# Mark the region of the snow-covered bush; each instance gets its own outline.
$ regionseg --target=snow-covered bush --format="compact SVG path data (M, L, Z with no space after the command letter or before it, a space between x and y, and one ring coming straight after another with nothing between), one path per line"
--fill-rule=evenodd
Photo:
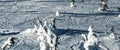
M37 35L38 35L37 41L39 41L40 50L47 50L47 45L46 47L47 43L47 40L45 35L46 33L43 27L40 25L37 31Z
M70 4L70 7L74 7L74 5L72 1Z
M43 36L42 34L40 35L39 36L37 39L40 43L39 42L40 50L46 50L47 48L47 43L45 42L47 42L45 38L45 36Z
M40 42L40 50L47 50L46 43L45 45L46 42L44 40Z
M47 50L45 49L49 50L47 49L51 50L55 50L56 40L56 35L52 34L51 35L51 30L48 29L47 34L46 33L42 33L38 35L40 36L36 39L40 42L40 47L41 49L39 50ZM48 45L50 48L47 48ZM53 35L53 39L52 37Z
M49 35L50 35L50 39L47 39L51 41L49 41L50 43L49 42L51 49L51 50L55 50L56 46L55 48L57 36L55 34L51 33L51 30L49 29L47 30ZM48 38L49 38L49 37L48 36Z
M115 39L115 37L114 33L111 33L109 36L110 39Z
M86 38L86 36L82 34L82 36L86 39L88 40L85 40L84 45L85 50L89 50L89 46L93 46L97 44L98 40L97 36L94 34L92 26L89 26L88 30L89 32L87 36Z
M101 1L100 6L98 10L99 11L106 11L108 7L105 1Z
M5 48L11 48L14 44L15 42L13 41L17 38L11 37L9 37L7 41L5 41L1 48L3 49L1 50L5 50Z
M87 36L84 34L80 35L85 39L84 46L85 50L90 50L89 46L96 46L96 45L101 48L105 50L109 50L103 45L101 44L103 43L97 43L101 41L98 41L97 35L93 32L93 30L92 26L89 26L88 31L89 31ZM109 35L104 37L103 39L101 38L99 39L106 40L111 40L115 39L114 30L113 32L113 28L112 26L109 30L110 34Z
M88 41L92 36L93 34L93 30L92 26L89 26L88 30L89 32L87 37Z
M120 14L117 16L120 17Z
M46 32L43 26L42 28L42 25L39 25L39 27L37 31L38 32L37 35L44 34L46 34Z
M58 10L56 12L56 16L60 16L60 14Z
M110 33L108 37L111 39L115 39L114 31L114 27L110 27L109 29L109 33Z
M37 35L38 35L37 41L41 42L39 43L40 45L40 50L55 50L56 40L56 35L52 33L50 29L47 29L47 32L42 25L40 25L37 31Z
M93 36L90 38L86 41L85 40L84 46L85 50L89 50L89 46L93 46L97 44L98 40L96 36Z
M76 1L72 0L71 0L70 5L70 7L74 7L74 2Z

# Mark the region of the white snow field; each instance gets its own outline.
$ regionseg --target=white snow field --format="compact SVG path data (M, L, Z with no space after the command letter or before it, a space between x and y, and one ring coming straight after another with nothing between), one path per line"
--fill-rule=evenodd
M40 25L35 21L39 19L43 24L44 22L44 27L51 30L51 34L55 34L57 38L55 42L55 39L53 42L54 44L50 46L54 46L54 49L50 49L53 50L120 50L120 19L119 15L120 13L117 8L118 7L120 7L120 0L108 0L107 4L109 9L106 10L108 11L98 11L100 0L84 0L84 2L81 1L83 0L75 0L75 4L74 7L70 7L70 0L0 0L0 50L37 50L41 50L41 44L43 44L42 48L43 47L48 49L45 50L51 50L45 46L48 45L44 42L51 40L49 39L45 40L43 36L43 39L42 38L42 36L37 34L37 30L40 34L41 33L38 30ZM12 41L8 39L11 37L17 38L13 41L15 42L13 46L12 44ZM43 42L37 40L38 37L41 37L40 39L44 40L43 41ZM111 32L112 28L111 30L110 27L114 27L113 32ZM11 44L12 46L8 48L7 45ZM43 32L47 32L47 30L46 29L42 29L45 31ZM6 46L6 48L4 49L1 48L4 46ZM55 11L60 11L58 12L57 12L57 16ZM53 26L54 27L51 26L55 24L55 27ZM90 25L91 26L93 27L90 28ZM47 35L46 36L48 39ZM41 30L41 27L40 28ZM89 31L88 29L89 28Z

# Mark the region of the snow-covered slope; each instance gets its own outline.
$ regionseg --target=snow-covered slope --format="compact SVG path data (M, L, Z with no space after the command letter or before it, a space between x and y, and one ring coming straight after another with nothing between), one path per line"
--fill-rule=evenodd
M119 50L119 46L120 28L120 17L118 17L120 13L119 11L118 13L117 7L119 7L120 5L120 1L114 0L116 1L110 0L108 2L108 7L109 7L108 11L98 11L99 5L98 7L99 0L83 0L86 2L82 3L81 0L76 0L75 5L75 7L70 7L70 0L0 0L0 48L2 45L7 39L8 38L12 36L17 38L16 43L14 46L9 49L5 49L8 50L39 50L39 43L37 40L38 35L36 35L34 31L32 33L31 31L36 23L37 18L39 17L42 22L46 21L48 26L47 26L49 29L49 26L52 22L54 17L55 19L55 24L57 28L56 27L54 31L53 29L53 33L57 34L58 38L57 46L58 50L84 50L84 46L83 48L84 42L85 42L83 36L82 38L81 34L88 34L87 28L88 30L89 25L92 25L93 27L93 32L97 35L100 42L99 42L101 46L103 46L109 50ZM106 36L105 32L107 31L105 27L106 25L108 30L110 26L113 26L115 28L114 31L115 36L119 38L114 39L110 39L108 38L110 33L109 32ZM56 16L56 11L59 10L59 16ZM100 50L102 50L101 47ZM96 46L95 48L97 48Z

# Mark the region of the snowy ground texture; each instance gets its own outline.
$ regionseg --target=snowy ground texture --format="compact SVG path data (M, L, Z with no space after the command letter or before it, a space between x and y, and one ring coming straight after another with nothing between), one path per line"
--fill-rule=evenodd
M2 45L8 38L12 36L17 38L16 44L12 47L9 49L5 49L8 50L40 50L39 47L39 43L37 40L37 35L33 33L27 33L29 32L25 33L22 32L28 29L32 29L33 28L37 18L39 17L42 22L47 21L48 26L51 22L52 23L53 18L57 19L55 24L57 28L55 32L53 33L57 34L58 38L57 50L84 50L82 41L83 42L84 41L81 35L82 34L87 34L88 32L87 30L90 24L91 25L93 26L93 31L97 34L98 34L102 44L105 45L103 46L109 49L107 50L120 50L120 42L119 44L120 38L119 40L120 32L120 17L118 17L120 13L117 9L117 7L120 7L120 0L118 3L118 0L108 0L108 5L109 9L108 10L103 12L104 11L98 11L98 6L99 0L83 0L86 2L82 3L81 0L76 0L75 5L75 7L69 7L70 5L70 1L68 0L0 0L0 48ZM105 27L106 25L109 29L110 26L112 26L116 29L114 29L115 33L114 33L117 38L118 39L107 39L107 41L104 37ZM58 9L60 13L60 16L56 17L55 14ZM99 49L100 50L104 50L100 48ZM9 32L6 34L4 33ZM99 50L97 49L95 49L95 50ZM65 30L68 29L67 31ZM92 48L91 50L93 50Z

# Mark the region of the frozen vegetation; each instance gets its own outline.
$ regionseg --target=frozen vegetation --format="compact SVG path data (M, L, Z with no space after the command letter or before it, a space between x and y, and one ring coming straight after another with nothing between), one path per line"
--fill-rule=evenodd
M56 12L56 16L60 16L60 14L58 10Z
M120 50L119 47L120 49L120 0L0 0L0 50Z

